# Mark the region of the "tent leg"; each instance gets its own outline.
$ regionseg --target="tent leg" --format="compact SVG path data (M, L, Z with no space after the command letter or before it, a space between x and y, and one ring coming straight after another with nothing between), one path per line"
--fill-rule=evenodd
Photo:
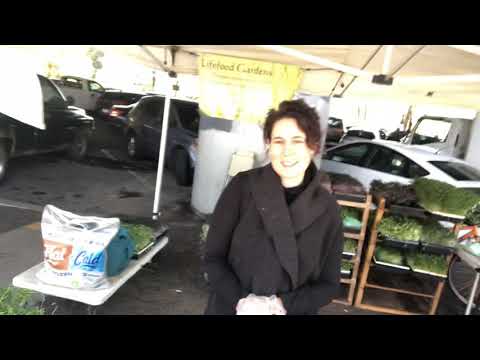
M154 220L158 220L158 216L161 215L159 211L159 206L161 190L163 174L164 160L166 142L168 130L171 98L170 92L168 91L165 98L165 103L163 116L162 127L160 142L159 155L157 172L154 201L152 218Z

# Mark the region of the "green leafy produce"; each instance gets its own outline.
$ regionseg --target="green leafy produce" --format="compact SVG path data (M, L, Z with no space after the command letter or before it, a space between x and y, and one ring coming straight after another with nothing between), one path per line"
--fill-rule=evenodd
M424 223L422 230L422 242L430 244L450 247L454 247L456 244L456 236L454 232L449 230L442 226L436 221L429 221Z
M341 265L341 269L342 271L347 272L351 271L353 268L353 264L350 262L343 260L342 259Z
M342 221L344 226L347 227L356 229L360 229L362 225L362 223L360 219L362 218L362 211L359 209L348 207L342 207L341 210Z
M351 239L345 239L344 243L343 252L352 253L356 253L357 249L357 243L355 240Z
M419 178L414 181L414 186L416 194L419 204L427 210L435 212L443 210L443 200L448 192L455 188L451 185L440 181L423 178Z
M0 289L0 315L44 315L44 310L40 308L29 304L32 298L33 292L29 290L24 289L20 289L9 287Z
M374 198L378 202L381 197L385 198L387 206L392 204L404 206L416 206L417 202L417 198L415 190L413 185L406 185L395 182L383 182L379 180L373 180L370 186L370 191Z
M467 190L458 188L455 188L447 192L447 193L443 200L443 204L444 212L461 216L466 216L467 213L471 208L480 203L480 196L477 195Z
M122 223L121 226L127 229L135 244L135 251L138 252L146 247L150 243L154 236L153 229L147 226L139 224L134 224Z
M406 259L408 264L414 271L417 270L436 274L446 276L448 271L448 264L445 256L426 254L417 252L413 253L407 254Z
M465 216L465 223L468 225L479 225L480 223L480 203L478 203L468 210Z
M480 203L480 196L470 191L464 189L456 188L449 184L434 180L422 178L415 180L414 185L418 200L420 205L430 212L438 212L456 215L459 216L465 216L469 210L479 203Z
M395 249L378 245L375 250L375 256L376 260L383 262L392 264L397 265L402 265L404 264L403 255L402 251L400 250Z
M422 234L422 224L415 219L402 216L387 216L383 218L378 227L378 231L382 234L388 237L401 241L420 241Z

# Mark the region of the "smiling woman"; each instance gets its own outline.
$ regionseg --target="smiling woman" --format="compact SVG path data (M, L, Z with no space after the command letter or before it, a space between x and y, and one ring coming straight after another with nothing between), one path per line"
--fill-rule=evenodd
M210 223L205 260L211 292L205 314L226 314L245 313L244 309L248 308L250 314L316 314L321 307L331 302L337 295L340 282L341 259L343 246L343 231L340 213L335 199L322 187L319 174L311 158L318 152L321 134L318 114L302 100L281 102L278 110L272 109L268 114L264 129L264 137L271 163L263 167L239 173L230 182L220 197Z

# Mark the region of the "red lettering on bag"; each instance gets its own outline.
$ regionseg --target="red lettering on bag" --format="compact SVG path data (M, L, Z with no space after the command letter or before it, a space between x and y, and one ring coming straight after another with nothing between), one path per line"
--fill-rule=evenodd
M70 257L74 246L61 243L48 240L44 240L44 258L47 263L54 268L58 270L68 270Z

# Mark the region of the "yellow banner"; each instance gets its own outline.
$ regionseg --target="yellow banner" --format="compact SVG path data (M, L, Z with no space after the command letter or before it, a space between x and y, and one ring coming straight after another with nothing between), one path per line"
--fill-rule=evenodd
M252 123L262 124L269 109L278 105L281 101L291 99L299 86L303 72L298 66L273 63L223 56L204 54L199 57L200 95L200 109L209 116Z

